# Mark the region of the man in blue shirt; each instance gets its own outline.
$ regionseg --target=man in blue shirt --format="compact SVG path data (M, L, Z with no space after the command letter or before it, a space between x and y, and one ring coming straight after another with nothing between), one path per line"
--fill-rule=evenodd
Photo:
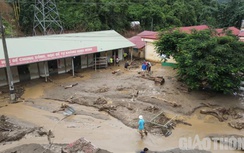
M147 65L148 64L144 63L142 65L142 71L146 71L147 69Z
M143 151L139 152L142 153L146 153L150 150L148 148L144 148Z
M144 132L146 136L147 134L146 130L145 132L145 126L144 128L145 122L142 115L140 115L139 118L138 125L138 129L142 139L144 135L143 134Z

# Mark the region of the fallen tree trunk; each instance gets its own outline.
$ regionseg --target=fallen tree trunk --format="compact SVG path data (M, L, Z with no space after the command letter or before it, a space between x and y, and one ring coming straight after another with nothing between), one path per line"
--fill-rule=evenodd
M143 76L139 76L139 77L153 81L154 81L155 84L158 84L163 85L165 83L165 79L161 76L154 77L148 76L147 76L141 75Z
M229 117L224 115L229 115L229 113L230 109L227 109L221 107L211 110L200 110L201 115L202 114L206 114L211 115L215 117L221 122L222 122L228 119L228 118Z
M244 129L244 122L239 122L236 121L228 123L229 126L233 128L235 128L239 130L240 130Z
M211 115L215 117L221 122L223 122L225 120L217 111L211 110L200 110L201 115L202 114L206 114Z
M74 83L76 84L72 84L64 87L64 89L72 88L73 87L78 85L78 83Z
M172 102L165 99L159 97L151 96L151 98L154 98L169 104L173 107L181 107L181 104L177 104L176 102Z

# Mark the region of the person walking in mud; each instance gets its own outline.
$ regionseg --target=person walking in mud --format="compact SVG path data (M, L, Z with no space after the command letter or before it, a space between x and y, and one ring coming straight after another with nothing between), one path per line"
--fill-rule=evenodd
M145 122L142 115L140 115L139 118L138 125L138 129L142 139L144 137L144 133L147 137L147 133L144 126L145 126Z

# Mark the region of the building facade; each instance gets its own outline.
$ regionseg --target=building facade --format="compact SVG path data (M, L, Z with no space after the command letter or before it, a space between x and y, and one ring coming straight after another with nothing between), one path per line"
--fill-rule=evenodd
M129 41L125 38L112 29L107 31L89 32L82 33L68 34L53 35L43 36L27 37L17 38L6 38L10 64L14 83L27 81L38 78L43 77L47 79L48 76L50 76L68 72L72 71L74 75L74 71L82 69L91 67L95 67L96 59L100 57L106 57L108 60L110 57L123 59L123 54L124 50L130 48L135 45ZM8 84L4 54L3 53L3 48L0 44L0 87Z

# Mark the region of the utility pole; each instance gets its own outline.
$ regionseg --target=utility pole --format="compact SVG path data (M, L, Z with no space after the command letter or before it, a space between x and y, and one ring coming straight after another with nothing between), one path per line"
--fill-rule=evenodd
M33 35L37 35L37 33L38 31L42 33L44 35L59 33L59 34L63 33L63 29L60 18L55 0L35 0L34 12L34 16Z
M14 85L11 71L10 66L10 64L8 54L6 42L5 37L5 31L2 20L2 16L0 14L0 31L2 35L2 41L3 47L5 58L6 68L7 72L8 82L10 94L10 101L13 102L11 103L16 102L16 97L14 89Z

